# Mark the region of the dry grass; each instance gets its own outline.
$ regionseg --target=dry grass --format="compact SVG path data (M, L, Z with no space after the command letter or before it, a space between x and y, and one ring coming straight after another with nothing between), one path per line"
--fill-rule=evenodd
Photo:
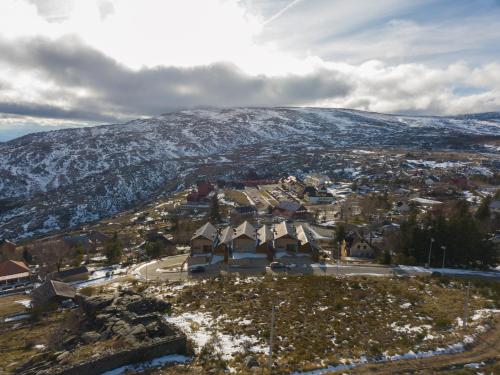
M462 341L464 333L458 329L455 319L463 315L464 288L462 284L456 281L425 279L350 278L344 279L328 277L302 276L298 277L265 278L260 280L250 279L220 278L209 280L205 283L183 289L174 302L174 314L184 312L208 312L214 317L224 317L218 320L217 328L219 332L235 336L241 335L256 336L264 346L269 338L270 314L272 304L278 306L276 316L276 338L275 345L277 373L311 369L330 364L338 364L343 359L353 359L365 356L373 358L383 354L392 355L415 351L431 350ZM481 295L485 290L478 288L473 290L471 301L471 310L494 306L495 303ZM244 372L242 355L237 355L228 364L239 372ZM258 358L261 364L265 364L265 357L261 354ZM243 319L251 320L252 324L239 324ZM404 331L403 326L415 328Z
M64 318L62 313L55 312L50 315L41 319L40 321L32 323L28 321L6 323L0 324L0 356L1 360L0 375L13 373L15 369L39 352L34 346L40 344L48 346L50 341L51 333L57 330Z
M29 295L23 294L17 295L0 297L0 321L2 317L8 316L19 313L22 313L26 311L26 308L22 304L15 302L17 301L30 299Z
M244 206L249 205L251 204L245 194L238 190L226 189L225 191L224 189L224 194L227 200L232 201L239 204Z

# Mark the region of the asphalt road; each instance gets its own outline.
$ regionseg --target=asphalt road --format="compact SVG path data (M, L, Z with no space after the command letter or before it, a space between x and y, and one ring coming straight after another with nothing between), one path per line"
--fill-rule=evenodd
M187 254L182 254L139 265L132 270L132 274L144 280L169 281L176 281L188 279L209 277L217 275L221 270L231 273L237 273L247 275L261 275L266 272L285 273L292 275L309 274L328 276L338 275L339 276L391 276L395 275L404 276L411 276L429 274L431 272L420 267L386 266L373 264L341 264L337 265L331 264L323 264L301 265L284 270L276 271L271 271L263 267L241 267L215 266L211 268L207 268L205 272L193 274L189 273L185 270L181 270L181 265L187 260ZM465 273L459 270L455 273L448 271L445 273L454 276L469 278L482 278L493 280L500 281L500 273L489 273L473 272Z

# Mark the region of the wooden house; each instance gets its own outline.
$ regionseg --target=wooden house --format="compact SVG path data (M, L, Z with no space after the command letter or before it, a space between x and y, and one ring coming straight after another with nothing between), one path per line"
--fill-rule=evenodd
M4 285L21 283L30 281L30 270L26 264L19 261L8 260L0 263L0 286Z
M53 280L47 280L41 285L37 288L33 290L32 295L32 306L37 307L42 307L60 303L61 302L69 299L74 300L76 293L76 288L68 284L61 282Z
M222 255L224 263L228 261L228 258L232 251L232 243L234 231L232 227L228 226L222 230L219 236L218 235L218 240L216 245L213 250L214 256L221 257Z
M268 263L268 253L261 253L257 252L257 233L254 227L253 227L247 220L235 229L232 244L232 253L228 262L230 265L245 266L266 266Z
M256 252L258 253L267 254L268 260L272 261L273 257L273 245L274 235L273 231L271 227L267 225L263 225L258 229L257 234L257 239Z
M297 236L298 242L297 255L309 256L312 260L317 261L319 260L319 247L316 243L311 233L306 230L303 225L299 225L296 229Z
M212 258L214 246L217 244L218 238L218 233L216 228L209 222L208 222L196 231L191 239L190 244L191 244L190 255L187 260L188 269L194 266L204 266L209 264Z
M213 250L213 246L217 236L217 230L210 222L208 222L196 231L191 239L191 255L196 254L205 254L209 253L211 254Z

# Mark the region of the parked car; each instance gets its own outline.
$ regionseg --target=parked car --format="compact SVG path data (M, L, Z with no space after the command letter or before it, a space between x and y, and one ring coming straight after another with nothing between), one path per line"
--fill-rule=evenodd
M196 266L194 266L189 269L190 272L193 273L201 273L206 271L205 267L200 265Z
M288 269L288 266L282 263L278 262L273 262L270 264L270 268L273 270L281 270Z

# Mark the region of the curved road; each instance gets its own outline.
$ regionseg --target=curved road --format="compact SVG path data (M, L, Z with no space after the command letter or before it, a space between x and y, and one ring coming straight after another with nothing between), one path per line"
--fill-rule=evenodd
M267 269L263 267L231 267L226 265L207 267L206 272L194 274L188 273L185 269L181 271L181 267L187 259L188 254L183 254L164 258L159 260L141 264L136 267L131 271L133 275L142 279L161 281L177 281L189 278L203 278L217 275L222 270L227 272L231 272L250 275L262 275ZM391 276L395 275L404 276L409 276L430 274L430 271L421 267L389 266L365 264L320 264L316 263L310 265L293 267L285 271L272 271L281 273L285 272L289 274L310 274L328 276L332 275L347 276ZM475 278L482 278L490 280L500 281L500 272L480 272L444 269L443 273L452 276ZM440 273L440 269L432 269Z

